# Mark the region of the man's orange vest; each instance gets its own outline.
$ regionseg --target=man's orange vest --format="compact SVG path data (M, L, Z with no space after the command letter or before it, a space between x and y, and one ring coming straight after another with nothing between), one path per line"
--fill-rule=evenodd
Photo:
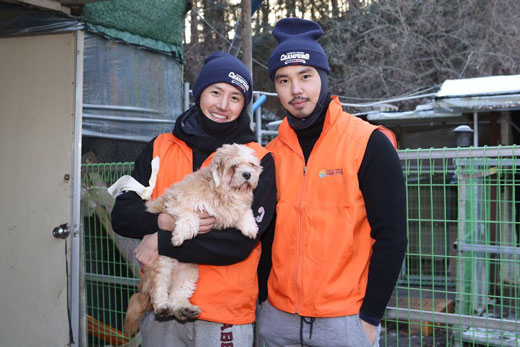
M367 283L369 263L374 241L369 234L371 230L367 217L364 200L359 187L358 174L370 135L377 127L343 112L338 99L334 97L327 112L321 136L317 140L305 166L305 160L297 136L285 119L279 127L279 136L265 147L273 153L275 159L277 191L277 219L272 254L273 265L268 284L268 300L275 307L283 311L311 317L331 317L358 314L364 297Z
M255 311L258 292L257 267L262 247L258 244L247 259L239 263L227 266L219 266L199 265L199 278L196 289L190 301L201 308L199 319L215 322L231 324L246 324L255 322ZM192 173L192 150L182 141L175 137L170 133L159 135L154 142L153 157L160 156L160 167L155 188L152 196L152 200L159 196L174 183L180 181L188 174ZM268 151L256 143L250 143L246 145L254 150L261 161ZM213 154L205 160L202 166L208 166Z

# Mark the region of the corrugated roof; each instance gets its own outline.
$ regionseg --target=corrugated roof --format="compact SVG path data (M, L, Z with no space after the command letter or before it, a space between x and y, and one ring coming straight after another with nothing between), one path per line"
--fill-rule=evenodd
M367 117L370 121L400 123L415 122L427 119L441 121L451 118L459 117L464 113L497 111L520 110L520 75L509 75L507 76L494 76L464 79L450 80L445 81L431 103L424 105L419 105L414 111L400 112L377 112L369 113Z
M520 93L520 75L510 75L508 76L494 76L474 78L465 79L447 80L443 83L435 98L460 97L476 96L499 95Z

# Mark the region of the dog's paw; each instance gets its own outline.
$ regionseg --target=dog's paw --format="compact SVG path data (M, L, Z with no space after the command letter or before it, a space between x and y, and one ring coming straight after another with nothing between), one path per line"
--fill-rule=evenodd
M258 231L258 227L255 223L253 226L247 227L242 228L241 231L243 235L253 239L257 236Z
M197 318L200 314L201 313L200 308L194 305L188 305L190 306L185 306L178 309L174 314L179 320L186 320L193 319Z
M191 225L188 223L183 223L177 222L174 230L172 233L172 237L171 241L174 246L178 246L182 244L186 240L194 238L198 232L199 225Z
M166 303L162 303L164 304L161 304L154 306L154 312L157 316L164 317L168 317L172 315L173 313L172 307Z
M171 241L173 246L181 246L185 239L182 234L174 231L172 234L172 238Z

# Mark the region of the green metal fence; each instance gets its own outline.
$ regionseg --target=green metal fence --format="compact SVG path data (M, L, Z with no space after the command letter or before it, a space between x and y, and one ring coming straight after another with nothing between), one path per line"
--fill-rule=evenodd
M123 333L123 320L129 297L133 294L140 274L139 267L133 256L133 250L138 241L121 237L112 231L110 219L110 214L115 200L108 193L107 188L121 176L126 174L130 174L133 164L127 163L110 163L108 164L86 164L82 166L82 195L81 204L84 259L84 274L83 278L84 302L84 325L86 332L86 341L88 346L105 346L138 345Z
M399 282L386 313L385 330L383 345L436 346L463 345L506 346L520 346L520 273L519 202L517 198L520 187L517 183L520 147L408 150L399 152L406 180L409 245Z
M382 346L520 346L520 186L517 182L520 174L519 164L520 146L507 147L412 150L399 151L406 180L409 244L398 284L390 301L383 322ZM113 201L105 189L120 176L130 172L131 164L85 164L83 168L83 191L82 202L85 272L84 276L85 300L85 322L88 345L138 345L122 333L122 323L129 296L133 293L139 274L133 255L134 240L121 238L111 230L109 217Z

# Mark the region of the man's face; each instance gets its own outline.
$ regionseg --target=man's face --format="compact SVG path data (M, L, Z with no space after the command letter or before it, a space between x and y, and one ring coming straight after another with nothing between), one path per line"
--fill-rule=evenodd
M276 71L274 81L277 94L284 108L292 115L297 118L306 118L312 113L318 101L321 89L321 79L318 72L314 67L301 65L282 67Z
M207 87L202 93L200 99L200 107L204 115L208 118L219 123L224 123L232 121L239 117L244 107L245 99L244 95L236 88L226 83L216 83Z

